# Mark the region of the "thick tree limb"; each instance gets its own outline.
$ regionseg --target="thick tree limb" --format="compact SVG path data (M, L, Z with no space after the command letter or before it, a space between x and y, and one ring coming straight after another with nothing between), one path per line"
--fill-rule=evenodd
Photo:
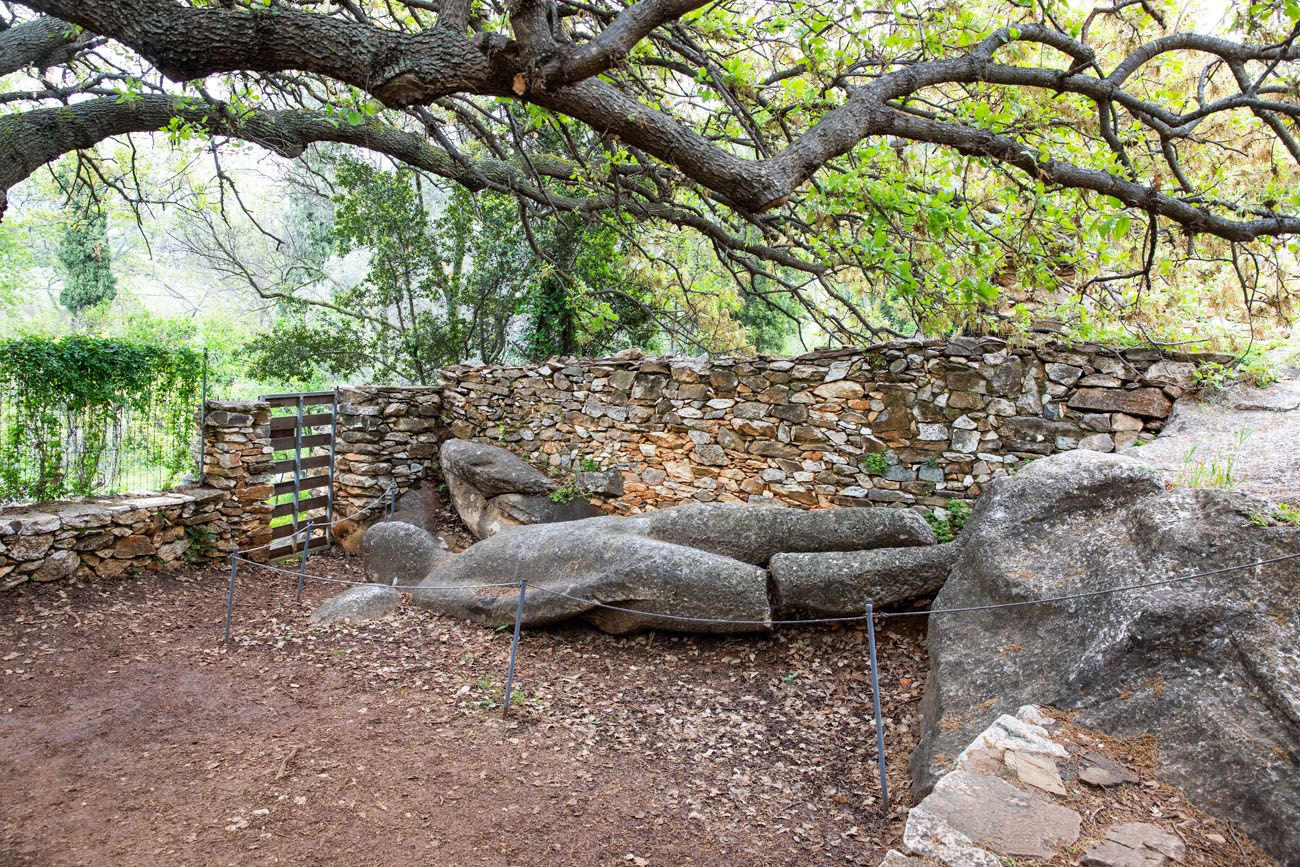
M169 77L188 81L217 73L310 73L360 88L393 106L427 105L454 93L530 101L581 121L595 131L673 166L707 193L743 214L763 213L786 202L827 165L870 137L886 135L935 144L998 161L1056 186L1098 192L1201 232L1236 241L1291 234L1300 229L1300 217L1238 213L1188 194L1183 198L1142 185L1109 116L1100 121L1102 138L1127 167L1125 176L1047 158L1021 139L976 128L938 112L923 116L900 110L900 103L934 91L981 83L1077 94L1093 101L1104 115L1122 108L1164 140L1186 138L1206 118L1240 109L1252 110L1293 155L1300 155L1292 125L1300 116L1300 107L1267 82L1249 80L1243 64L1300 61L1300 47L1291 41L1272 46L1243 44L1198 34L1170 34L1141 45L1106 75L1098 66L1093 49L1056 28L1031 23L1002 28L962 55L897 64L853 91L842 106L826 112L774 156L752 160L728 145L733 136L715 137L647 102L634 87L602 78L642 41L706 0L643 0L617 10L595 7L589 12L602 26L594 36L577 40L559 27L555 7L542 0L517 0L509 5L515 38L487 32L465 37L462 4L447 2L443 26L415 32L382 28L362 16L324 15L278 4L262 9L185 6L169 0L23 0L23 4L127 44ZM1156 58L1171 51L1206 53L1233 69L1240 91L1182 112L1125 90L1125 84ZM35 109L26 120L5 119L12 145L29 151L0 157L0 171L15 176L67 143L87 147L99 129L118 129L103 108L73 108L62 130L56 116ZM1062 68L1002 64L996 53L1015 42L1040 44L1061 52L1067 60ZM444 149L434 149L453 163L438 173L473 187L484 183ZM32 128L44 129L54 141L38 142ZM762 141L754 134L748 146L765 153ZM282 117L277 132L291 125Z
M412 34L370 26L351 20L273 6L257 11L217 7L197 8L179 5L171 0L108 0L102 3L77 0L34 0L22 4L126 44L154 64L164 75L178 81L190 81L226 71L273 72L296 70L323 75L372 93L384 101L396 105L423 103L460 91L484 92L494 72L486 55L462 35L440 27ZM509 85L498 81L498 90Z
M0 32L0 77L31 66L46 67L63 63L68 60L81 36L72 26L63 21L48 17L42 17L33 21L22 23Z

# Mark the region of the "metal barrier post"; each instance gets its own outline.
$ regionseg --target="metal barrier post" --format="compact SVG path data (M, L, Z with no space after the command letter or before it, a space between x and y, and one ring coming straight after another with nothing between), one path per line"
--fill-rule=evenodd
M503 719L508 713L512 695L517 653L520 640L521 626L524 608L527 583L526 579L520 579L520 589L511 648L510 653L503 705Z
M225 620L223 643L229 644L230 639L230 630L233 611L238 564L237 554L233 551L230 555L230 573L227 604Z
M208 365L208 350L206 346L203 353L201 394L199 412L199 433L198 468L196 480L199 485L204 485L206 446L206 417Z
M889 801L886 771L885 750L880 697L873 611L873 604L868 602L866 606L866 618L868 634L871 682L877 753L877 759L882 797L882 812L887 813L889 808Z
M305 573L312 536L312 528L314 519L308 519L304 529L305 537L303 543L303 547L300 558L295 600L300 602L303 585L305 578Z

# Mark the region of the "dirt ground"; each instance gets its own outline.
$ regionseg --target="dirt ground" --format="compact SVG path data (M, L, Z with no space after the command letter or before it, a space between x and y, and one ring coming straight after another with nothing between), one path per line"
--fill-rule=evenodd
M920 621L890 621L879 635L894 809L884 818L878 805L865 630L835 626L785 629L769 636L724 639L658 633L616 639L583 627L525 632L517 684L527 697L503 720L499 709L510 635L404 608L390 619L357 626L309 627L308 613L339 587L309 582L302 604L294 604L290 577L241 573L232 646L218 644L227 581L222 570L210 569L96 585L30 587L0 599L0 864L199 864L682 865L875 864L898 840L909 797L905 765L919 725L915 712L926 665ZM328 553L312 561L312 572L359 580L358 561Z

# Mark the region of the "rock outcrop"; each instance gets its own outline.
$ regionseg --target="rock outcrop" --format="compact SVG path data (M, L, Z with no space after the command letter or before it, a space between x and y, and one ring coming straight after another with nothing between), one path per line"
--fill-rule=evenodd
M923 702L924 733L912 764L915 791L927 792L989 712L1004 712L1035 699L1075 712L1079 722L1119 736L1149 733L1157 739L1163 776L1210 813L1238 821L1263 847L1288 863L1300 863L1300 776L1296 770L1300 747L1300 616L1300 558L1190 580L1047 604L930 616L931 669ZM1155 470L1130 457L1077 451L1041 459L996 485L980 500L963 533L963 549L933 606L937 609L997 605L1147 583L1300 553L1300 528L1266 525L1273 505L1248 495L1214 490L1167 490Z
M1131 454L1135 457L1160 468L1171 482L1190 475L1199 463L1218 462L1221 466L1231 460L1237 489L1300 509L1300 436L1300 378L1288 378L1261 389L1239 384L1203 399L1188 395L1177 400L1173 415L1160 436Z
M1036 863L1056 863L1061 856L1086 867L1161 867L1182 861L1188 849L1182 837L1195 838L1208 825L1217 826L1168 789L1153 796L1177 817L1176 822L1166 814L1152 821L1115 821L1114 815L1135 812L1145 787L1137 774L1104 752L1095 737L1072 726L1063 726L1037 706L1025 705L1012 714L1001 715L962 750L953 767L908 814L902 841L908 853L889 851L880 867L998 867L1027 858ZM1105 768L1112 782L1104 788L1088 781L1090 773ZM1263 858L1255 852L1247 858L1254 864Z
M398 592L395 588L378 585L362 585L350 587L330 598L313 612L310 619L313 624L320 624L336 622L357 622L381 618L395 611L398 603Z
M557 482L502 447L462 440L449 440L441 445L440 458L451 501L461 519L476 538L485 539L507 528L521 525L570 521L601 515L601 511L578 497L552 499L550 495L560 486Z

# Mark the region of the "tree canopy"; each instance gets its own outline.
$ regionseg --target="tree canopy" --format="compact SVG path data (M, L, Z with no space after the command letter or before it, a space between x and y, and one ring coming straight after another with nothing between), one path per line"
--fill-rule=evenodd
M1213 32L1196 32L1196 18L1167 0L1124 0L1090 9L1055 0L857 2L806 0L24 0L0 3L0 207L13 186L63 155L133 133L160 133L219 152L231 142L249 142L291 158L324 141L363 148L462 189L512 199L526 233L531 219L570 216L597 223L654 262L673 241L645 225L698 232L742 289L748 320L768 327L786 317L809 317L833 340L846 343L921 328L1025 324L1043 310L1115 319L1146 334L1152 307L1188 305L1189 286L1236 307L1246 320L1289 318L1300 218L1300 1L1236 4ZM134 194L129 166L102 180L128 198Z

